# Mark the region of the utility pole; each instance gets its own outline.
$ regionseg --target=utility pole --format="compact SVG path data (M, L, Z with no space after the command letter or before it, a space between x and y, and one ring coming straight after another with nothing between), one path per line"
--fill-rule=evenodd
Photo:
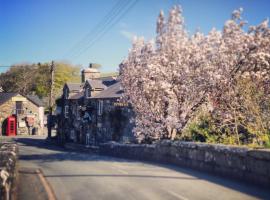
M49 117L48 121L47 125L48 123L48 139L51 139L51 133L53 122L52 115L53 99L53 92L54 80L54 76L55 68L54 61L51 62L50 71L50 76L51 74L50 81L50 89L49 106L49 114L48 118Z

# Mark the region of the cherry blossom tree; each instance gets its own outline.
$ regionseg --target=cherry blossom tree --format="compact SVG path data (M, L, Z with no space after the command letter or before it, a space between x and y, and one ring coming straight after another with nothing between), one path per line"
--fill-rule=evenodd
M151 41L146 42L141 38L135 39L127 59L120 65L121 79L127 99L132 105L136 114L135 121L136 126L134 130L137 136L142 136L146 139L161 139L166 138L173 139L176 133L180 133L202 104L207 104L209 110L219 123L220 127L225 126L230 127L232 131L238 135L238 125L246 126L253 116L260 116L254 122L263 121L265 115L262 109L266 109L267 105L265 101L269 100L269 34L268 21L264 21L260 25L251 27L249 32L244 31L245 22L241 18L242 9L234 11L231 19L226 22L222 32L214 29L207 35L198 32L193 35L188 35L185 26L180 6L174 6L169 14L168 20L165 20L164 13L160 12L157 22L157 34L155 42ZM258 83L261 93L253 107L257 108L257 115L250 107L250 101L255 102L247 97L249 91L242 89L245 82ZM269 124L265 123L259 128L264 131L269 130Z
M214 91L211 95L215 109L213 115L219 122L220 126L228 128L227 130L236 135L237 144L240 144L239 128L244 129L249 132L252 132L254 136L254 140L249 142L261 144L264 137L270 129L269 122L269 99L269 91L270 87L269 83L270 79L269 74L270 69L269 66L269 50L270 34L267 20L256 26L251 26L249 32L246 32L242 29L246 22L241 19L242 8L233 12L232 19L227 21L225 24L219 48L222 52L218 51L217 60L219 63L215 65L222 68L220 75L221 79L220 83L213 87Z

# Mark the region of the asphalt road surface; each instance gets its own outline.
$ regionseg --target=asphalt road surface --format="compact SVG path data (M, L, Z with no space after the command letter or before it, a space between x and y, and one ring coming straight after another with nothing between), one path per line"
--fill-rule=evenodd
M195 199L211 199L215 200L222 199L244 200L251 199L270 199L270 191L241 183L187 169L180 168L169 165L162 165L151 163L147 163L92 154L87 154L68 151L59 147L46 144L43 138L32 138L27 137L14 139L20 144L19 150L20 154L19 166L23 168L40 168L53 189L58 200L108 200L147 200L169 200L176 199L180 200Z

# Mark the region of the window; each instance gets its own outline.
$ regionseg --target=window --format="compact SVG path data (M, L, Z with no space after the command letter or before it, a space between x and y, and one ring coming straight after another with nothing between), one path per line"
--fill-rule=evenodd
M65 89L64 94L65 99L68 99L68 91L69 90Z
M77 114L77 106L73 104L72 107L72 114L75 115Z
M103 102L104 101L100 100L98 102L98 115L102 115L103 109Z
M79 121L80 118L80 106L77 106L77 111L76 116Z
M66 106L64 108L64 114L65 118L68 118L69 108L70 107Z
M85 94L86 98L92 97L91 96L90 88L86 87L85 92Z
M21 101L16 101L16 114L23 114L23 102Z

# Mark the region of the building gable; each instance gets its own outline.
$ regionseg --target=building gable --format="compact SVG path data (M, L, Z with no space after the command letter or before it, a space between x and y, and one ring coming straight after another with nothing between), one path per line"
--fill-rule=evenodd
M91 89L92 90L103 90L107 88L102 82L101 80L93 80L90 79L86 80L84 87L85 88L87 87Z
M39 107L43 107L43 102L39 99L40 98L34 95L27 95L25 96L18 93L0 93L0 105L1 105L10 100L14 102L19 101L26 102L24 101L29 101L33 103L34 104Z

